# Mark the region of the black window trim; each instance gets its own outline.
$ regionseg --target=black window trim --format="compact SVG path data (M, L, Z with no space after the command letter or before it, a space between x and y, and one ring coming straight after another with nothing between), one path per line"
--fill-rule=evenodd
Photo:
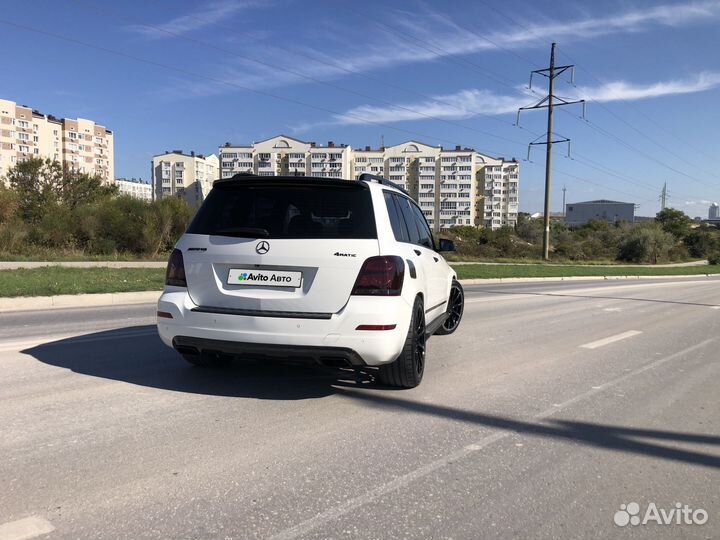
M383 196L386 203L386 208L388 211L388 216L390 219L392 230L392 219L389 214L390 210L388 207L388 202L393 207L395 214L398 219L400 226L404 233L407 240L404 240L395 236L395 232L393 228L393 235L396 241L406 243L413 243L409 241L410 235L404 218L400 209L397 204L395 196L396 192L389 190L383 190Z
M430 234L430 240L433 247L429 247L423 244L410 241L411 240L406 241L396 238L396 241L410 244L437 251L434 238L431 227L430 227L424 214L417 203L410 197L398 192L390 190L383 190L383 194L388 193L390 194L394 204L396 197L401 197L409 201L412 209L413 206L419 211L425 225ZM400 208L396 205L395 207L407 234L407 238L410 239L411 235L407 229L408 225L405 220ZM418 218L414 216L416 220Z

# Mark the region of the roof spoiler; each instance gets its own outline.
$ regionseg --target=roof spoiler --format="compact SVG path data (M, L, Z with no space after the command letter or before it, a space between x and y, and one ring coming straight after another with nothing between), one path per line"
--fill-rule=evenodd
M407 195L410 196L409 192L397 184L381 176L368 173L363 173L358 176L358 181L366 181L368 182L372 181L395 188Z

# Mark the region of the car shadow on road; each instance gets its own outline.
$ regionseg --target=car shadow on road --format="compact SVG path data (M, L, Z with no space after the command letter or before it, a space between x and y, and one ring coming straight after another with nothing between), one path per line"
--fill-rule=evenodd
M161 341L153 324L103 331L46 343L21 351L42 362L81 374L166 390L199 394L278 400L293 400L323 397L334 393L336 387L372 384L372 376L365 373L275 362L236 361L218 368L198 368L187 363L179 354L165 346Z
M664 441L670 444L674 443L695 444L720 447L720 436L638 428L547 418L530 421L466 410L435 404L415 401L384 393L359 391L348 388L336 388L336 394L374 406L386 409L418 413L516 433L522 435L563 440L570 442L612 451L642 455L716 469L720 468L720 449L715 453L704 453L700 451L660 444L655 441Z

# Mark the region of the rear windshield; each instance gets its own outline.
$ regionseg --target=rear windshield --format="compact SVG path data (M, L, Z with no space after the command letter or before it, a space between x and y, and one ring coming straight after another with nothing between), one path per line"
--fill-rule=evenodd
M357 239L377 239L375 222L369 190L365 187L348 182L348 186L328 185L290 185L286 184L250 185L241 184L218 186L212 190L198 211L187 232L195 234L245 237L334 239L338 238Z

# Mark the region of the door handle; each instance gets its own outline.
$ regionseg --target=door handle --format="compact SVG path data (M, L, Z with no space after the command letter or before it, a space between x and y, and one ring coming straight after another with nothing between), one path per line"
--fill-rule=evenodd
M421 255L421 251L416 249L414 249L415 254L419 256Z

